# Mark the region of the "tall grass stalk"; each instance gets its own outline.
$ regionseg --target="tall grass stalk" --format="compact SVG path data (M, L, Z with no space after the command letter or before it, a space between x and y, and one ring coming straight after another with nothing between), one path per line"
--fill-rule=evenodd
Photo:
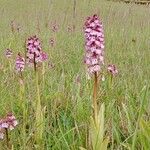
M140 94L142 95L141 98L140 108L139 111L137 120L135 129L134 134L132 140L132 148L130 149L135 150L136 146L137 137L139 136L137 136L138 134L140 121L142 120L141 117L142 119L143 109L144 103L146 99L148 88L149 87L145 86L144 87L141 92Z
M26 148L26 138L27 140L26 130L27 116L27 112L28 110L26 106L27 106L26 103L27 103L25 97L25 85L23 77L22 72L20 72L19 82L20 86L20 100L19 98L20 101L23 115L22 118L23 122L22 120L22 142L23 150L27 149Z
M39 80L38 71L35 71L36 88L36 99L37 99L36 103L35 118L36 116L35 129L35 140L37 145L41 150L43 147L43 132L44 126L43 122L45 120L43 120L44 118L42 110L40 95L40 89Z

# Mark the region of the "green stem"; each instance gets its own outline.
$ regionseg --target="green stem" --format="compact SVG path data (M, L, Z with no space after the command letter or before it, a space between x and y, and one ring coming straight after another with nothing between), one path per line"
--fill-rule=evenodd
M25 95L25 89L23 77L22 72L20 72L20 76L19 80L20 86L20 102L21 102L20 106L22 107L23 117L23 125L22 129L23 141L22 140L23 144L23 149L25 150L26 146L26 124L27 120L26 115L27 117L26 111L27 107L26 109Z
M94 85L93 96L93 100L94 114L95 121L96 123L98 112L97 100L97 96L98 82L98 76L96 72L95 71L94 78Z
M7 148L9 148L9 137L8 130L9 129L5 128L6 134L6 140Z
M37 65L36 64L36 54L34 52L34 68L35 74L37 70L36 69Z
M113 75L110 75L108 86L109 89L112 89L113 87Z
M146 97L147 90L145 90L144 95L141 99L140 108L138 115L138 116L135 129L134 135L132 141L132 145L131 150L135 150L136 148L136 142L138 133L139 123L142 117L142 113L145 97L146 99L145 95Z
M45 67L43 62L42 67L42 72L43 84L43 90L45 86Z
M41 104L40 94L39 81L38 76L38 72L36 72L35 76L36 74L36 88L37 94L36 92L37 96L36 109L36 115L35 113L36 117L36 127L35 138L36 142L40 147L41 149L43 145L42 144L43 130L43 125L44 127L43 122L43 116Z
M12 70L11 61L10 59L9 61L9 70L11 71Z
M73 17L75 20L76 12L76 0L74 0L73 9Z

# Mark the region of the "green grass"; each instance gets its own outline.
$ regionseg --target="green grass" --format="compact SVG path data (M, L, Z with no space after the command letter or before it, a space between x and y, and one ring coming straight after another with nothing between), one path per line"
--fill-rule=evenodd
M95 13L99 15L103 21L105 33L105 58L106 66L104 71L106 80L100 83L98 98L99 103L104 102L106 107L105 114L105 125L106 135L110 139L108 149L119 150L129 149L136 150L148 150L150 146L149 138L150 136L150 100L150 75L149 71L150 65L150 14L149 7L136 5L101 1L97 0L77 0L76 15L73 19L73 0L21 0L0 0L0 64L3 68L0 69L0 116L4 116L7 112L12 111L16 116L19 122L18 127L10 133L10 141L14 150L18 150L27 149L25 150L39 149L34 141L34 132L39 130L34 126L35 116L33 103L36 99L36 91L34 74L32 69L28 68L24 71L25 93L23 99L27 112L25 124L29 127L25 137L22 135L23 121L23 115L22 100L20 99L18 77L14 70L15 58L18 52L24 53L25 49L24 44L26 38L31 35L38 35L42 41L43 48L49 55L49 59L56 65L51 70L46 63L45 82L43 86L42 76L40 73L40 92L42 107L45 111L43 124L44 132L43 136L44 150L78 150L80 146L89 148L87 140L89 122L91 114L91 108L93 81L87 79L85 67L83 62L84 50L84 36L83 27L86 17ZM118 67L119 75L114 78L113 88L109 88L109 76L106 70L108 63L114 63ZM13 59L10 60L11 68L9 62L4 55L4 51L8 47L12 49L14 53ZM21 31L12 33L10 24L12 20L21 26ZM51 23L56 21L60 27L58 32L54 33L50 30ZM56 45L53 49L49 44L49 39L54 36L56 40ZM75 32L71 33L67 32L68 26L75 24ZM6 149L6 141L0 141L0 149ZM80 84L75 82L78 75L80 78ZM49 27L45 26L49 23ZM37 29L40 28L40 33Z

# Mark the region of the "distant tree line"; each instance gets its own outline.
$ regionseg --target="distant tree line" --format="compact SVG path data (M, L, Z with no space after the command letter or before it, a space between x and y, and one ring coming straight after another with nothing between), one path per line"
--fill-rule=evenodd
M117 1L128 3L132 3L144 5L150 5L150 0L111 0L114 1L119 2Z

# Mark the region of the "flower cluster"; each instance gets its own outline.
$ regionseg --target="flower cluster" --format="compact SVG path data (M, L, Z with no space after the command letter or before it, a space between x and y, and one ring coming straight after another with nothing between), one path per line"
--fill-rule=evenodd
M112 74L114 76L118 74L118 71L115 65L113 64L108 65L108 69L107 67L108 72Z
M19 54L21 53L19 53L16 59L16 69L19 73L20 72L24 71L25 65L25 59Z
M41 51L40 56L40 61L42 62L47 60L48 58L47 52L46 54L44 51Z
M26 43L27 53L26 57L27 55L27 63L29 63L33 64L33 63L37 64L38 62L42 62L46 60L48 56L47 55L46 53L42 51L41 43L38 37L34 36L29 38L28 39Z
M8 113L10 114L6 114L8 115L4 118L0 120L0 139L3 139L4 137L4 132L6 129L9 130L13 130L18 124L18 122L15 117L12 113Z
M91 74L99 72L101 69L101 65L104 64L104 39L103 26L101 21L99 20L97 15L93 15L92 17L88 17L85 23L85 47L86 51L85 58L85 64L87 65L89 74Z
M28 38L27 43L26 41L27 55L27 59L29 63L34 63L35 60L36 63L40 61L40 53L42 48L41 47L41 43L39 39L35 36Z
M6 48L5 54L7 58L11 58L11 57L13 54L12 50L8 48L7 50Z

